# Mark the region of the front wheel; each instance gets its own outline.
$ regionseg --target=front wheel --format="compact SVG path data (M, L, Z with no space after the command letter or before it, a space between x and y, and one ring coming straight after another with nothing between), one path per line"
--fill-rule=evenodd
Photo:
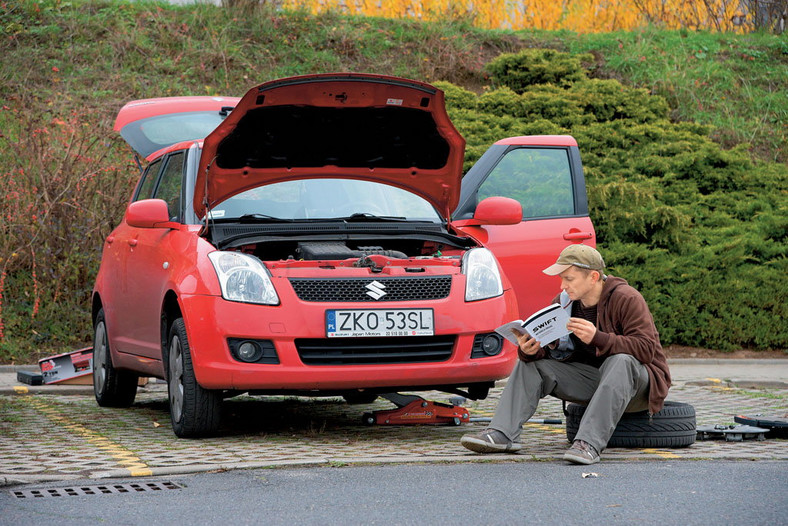
M95 398L100 407L129 407L134 401L137 390L138 376L128 371L115 369L112 363L104 311L100 309L96 318L94 329L93 368L93 382Z
M190 349L183 319L177 318L169 331L167 369L169 404L173 431L180 438L190 438L206 436L215 433L219 426L221 409L221 397L219 392L205 389L198 384L194 372Z

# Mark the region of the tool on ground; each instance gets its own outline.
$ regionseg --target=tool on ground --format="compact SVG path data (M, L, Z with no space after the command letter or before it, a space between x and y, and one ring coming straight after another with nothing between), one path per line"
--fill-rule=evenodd
M17 381L28 385L37 386L43 384L43 374L30 371L26 371L17 371Z
M564 422L560 419L529 419L527 423L545 424L549 424L560 425ZM468 420L473 423L473 422L488 423L492 421L492 417L472 417ZM465 403L467 399L458 396L450 398L450 402L455 405L461 405Z
M560 419L529 419L526 423L547 424L560 425L564 422ZM493 418L489 417L472 417L468 420L471 422L491 422Z
M744 425L707 425L705 426L699 426L696 428L698 440L718 439L723 438L727 441L733 441L754 440L761 441L765 440L765 434L768 430L763 428Z
M782 415L768 415L756 414L754 415L738 415L734 417L734 422L758 427L768 429L767 438L788 438L788 414Z
M63 383L92 384L92 370L93 348L89 347L45 358L39 360L39 365L42 375L44 384Z
M452 424L458 426L462 423L469 422L469 411L462 407L451 404L429 401L419 396L413 395L405 395L397 393L384 393L379 396L387 399L396 405L396 409L375 411L371 413L365 413L362 417L363 422L368 425L441 424Z

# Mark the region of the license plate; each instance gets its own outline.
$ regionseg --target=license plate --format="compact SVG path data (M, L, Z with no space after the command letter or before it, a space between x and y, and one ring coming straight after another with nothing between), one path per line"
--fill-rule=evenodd
M433 309L372 309L368 310L354 309L352 310L326 310L326 333L328 338L339 337L421 336L430 336L434 334Z

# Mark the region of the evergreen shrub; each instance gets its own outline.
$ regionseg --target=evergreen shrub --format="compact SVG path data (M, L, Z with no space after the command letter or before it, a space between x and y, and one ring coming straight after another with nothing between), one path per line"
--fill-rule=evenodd
M585 170L591 216L597 232L598 245L608 263L610 273L623 277L642 292L651 307L663 343L729 350L739 348L788 349L788 287L784 286L788 270L788 167L777 163L753 162L745 144L726 150L710 138L711 128L691 122L670 122L666 99L612 80L592 79L582 63L589 58L550 50L529 49L519 53L499 56L486 66L496 87L478 96L455 87L447 90L451 118L467 140L466 169L495 141L511 135L570 134L578 140Z
M519 93L526 91L530 86L538 84L569 85L587 78L586 70L582 65L582 61L591 62L594 58L589 54L582 54L572 55L549 49L527 49L515 54L504 54L500 55L487 64L486 69L492 76L494 82L500 86L505 86Z

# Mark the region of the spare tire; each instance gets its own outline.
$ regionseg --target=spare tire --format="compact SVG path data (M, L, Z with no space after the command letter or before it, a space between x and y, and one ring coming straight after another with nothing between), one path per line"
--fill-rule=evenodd
M697 435L696 426L696 414L693 406L685 403L666 401L662 410L650 417L647 411L624 413L606 447L639 448L667 448L686 447L694 443ZM567 423L566 432L568 440L572 442L577 433L580 423L586 407L578 404L569 403L566 410Z

